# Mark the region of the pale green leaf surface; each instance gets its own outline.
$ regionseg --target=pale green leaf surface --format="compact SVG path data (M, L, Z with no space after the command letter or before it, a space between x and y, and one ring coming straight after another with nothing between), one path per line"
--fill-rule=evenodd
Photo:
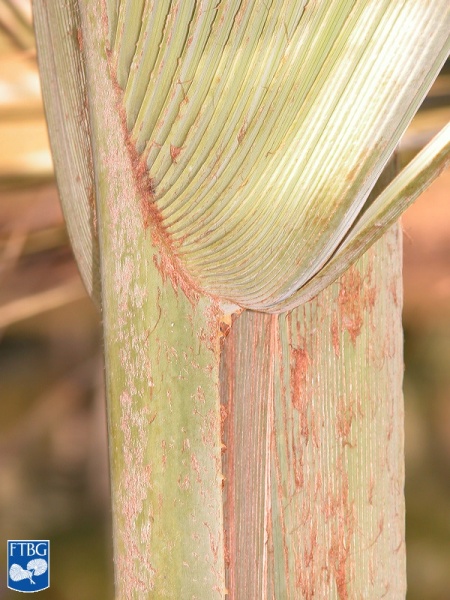
M174 248L187 269L206 291L248 307L271 310L288 302L290 296L320 273L355 221L368 195L449 52L450 11L447 2L399 1L268 2L240 3L232 0L215 5L205 2L140 3L121 2L112 56L123 98L130 139L147 164L156 203ZM131 9L142 15L140 31L131 15Z

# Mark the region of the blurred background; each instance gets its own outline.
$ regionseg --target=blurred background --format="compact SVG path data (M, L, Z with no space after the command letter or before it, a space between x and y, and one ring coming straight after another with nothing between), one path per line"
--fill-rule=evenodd
M6 589L6 539L51 539L52 557L51 587L41 597L54 600L112 600L112 559L100 323L100 315L85 294L70 249L58 201L41 100L29 0L0 0L0 600L17 597ZM406 471L408 600L450 600L450 169L422 196L403 218L404 240L404 282ZM450 65L446 65L401 144L400 157L404 165L450 118Z

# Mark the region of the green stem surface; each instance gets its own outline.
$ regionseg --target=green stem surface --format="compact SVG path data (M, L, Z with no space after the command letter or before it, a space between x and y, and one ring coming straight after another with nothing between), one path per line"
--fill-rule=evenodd
M217 309L211 300L192 294L188 299L165 262L154 246L150 229L144 226L139 195L113 91L105 49L100 32L102 25L98 4L90 3L81 10L86 32L85 45L87 81L91 102L91 117L100 247L105 351L117 598L224 598L224 572L221 486L220 412L218 383L219 351Z

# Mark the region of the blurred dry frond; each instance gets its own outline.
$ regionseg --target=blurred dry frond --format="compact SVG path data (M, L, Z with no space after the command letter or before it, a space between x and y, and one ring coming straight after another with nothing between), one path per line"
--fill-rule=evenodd
M31 9L28 1L20 0L0 0L0 186L0 190L15 184L22 185L31 180L49 180L52 176L52 165L42 104L31 20Z
M53 180L53 170L41 97L31 17L31 8L28 0L0 0L0 264L0 329L19 321L84 297L84 292L71 258L64 225ZM48 270L48 260L53 252L53 260L58 260L58 269ZM65 258L65 268L61 266L63 254Z
M34 36L32 26L32 17L31 6L29 0L2 0L0 3L0 25L2 32L2 37L7 36L12 44L21 50L34 50Z

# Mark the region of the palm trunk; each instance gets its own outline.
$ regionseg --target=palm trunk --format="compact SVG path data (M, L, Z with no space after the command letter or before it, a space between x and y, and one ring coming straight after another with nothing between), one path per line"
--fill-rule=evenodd
M75 53L82 46L85 62L97 214L96 225L99 238L102 308L104 331L117 598L232 599L405 598L405 566L403 484L401 282L399 230L395 226L340 279L308 303L286 314L270 315L246 310L231 316L217 300L199 292L170 257L136 174L135 158L127 152L127 140L108 66L101 11L98 2L81 3L81 21L72 20ZM40 3L38 26L43 38L49 25L41 17L62 9ZM55 141L64 120L48 112L50 126ZM43 71L48 108L53 73ZM64 65L55 68L63 78Z

